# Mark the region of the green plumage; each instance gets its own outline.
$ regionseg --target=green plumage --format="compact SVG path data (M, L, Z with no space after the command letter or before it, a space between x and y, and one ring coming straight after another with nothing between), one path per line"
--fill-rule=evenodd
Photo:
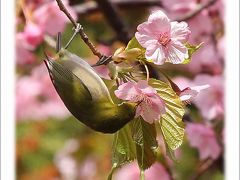
M58 55L59 57L55 60L50 59L48 58L45 62L48 68L49 73L53 84L55 88L65 105L72 114L80 121L89 127L97 131L105 133L113 133L119 130L127 123L133 119L135 115L135 104L129 103L123 103L119 105L113 103L108 90L106 86L102 80L95 72L90 65L83 60L79 57L66 51L67 50L61 50Z

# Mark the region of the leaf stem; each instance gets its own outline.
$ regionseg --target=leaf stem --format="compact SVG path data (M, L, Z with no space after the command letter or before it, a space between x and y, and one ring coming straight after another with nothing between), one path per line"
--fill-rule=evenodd
M149 70L145 62L143 61L140 62L143 64L143 65L146 71L146 79L148 83L149 80Z
M140 178L141 180L145 180L145 175L143 170L141 170L140 173Z

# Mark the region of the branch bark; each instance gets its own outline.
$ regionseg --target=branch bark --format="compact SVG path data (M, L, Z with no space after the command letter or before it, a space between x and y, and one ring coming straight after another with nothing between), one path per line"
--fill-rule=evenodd
M95 55L99 57L100 58L104 57L104 55L99 52L94 45L89 39L85 32L84 33L83 29L80 29L79 33L82 39L85 43L90 49L93 53ZM71 22L75 28L77 28L77 24L78 24L71 15L64 5L61 0L56 0L56 2L57 2L60 9L68 18Z
M118 39L124 43L127 44L130 39L130 37L127 28L124 23L120 17L119 13L117 11L116 7L108 0L96 0L96 2L101 10L101 11L104 15L106 19L110 25L114 30L117 34L117 39Z
M156 6L162 7L161 2L162 1L156 0L130 0L132 1L126 0L110 0L111 3L115 6L119 8L130 9L132 8ZM85 15L91 13L100 11L98 4L94 1L89 1L79 4L73 4L73 7L78 14L79 15Z
M180 21L178 22L182 21L186 21L196 16L197 15L203 10L209 7L214 4L217 0L209 0L207 3L199 5L194 11L188 13L182 17L180 18L175 19L175 21Z

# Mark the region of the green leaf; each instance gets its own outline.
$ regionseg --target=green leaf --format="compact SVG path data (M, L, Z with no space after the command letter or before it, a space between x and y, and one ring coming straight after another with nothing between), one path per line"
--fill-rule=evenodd
M136 157L136 151L134 142L132 137L131 130L129 125L125 125L123 128L116 133L114 134L113 149L112 166L112 170L108 177L108 180L111 180L112 178L113 173L115 169L125 164L126 163L133 161Z
M130 122L131 126L132 133L133 139L136 145L137 158L138 164L141 170L144 170L150 167L156 160L156 154L155 150L157 149L158 145L156 138L156 131L155 124L150 124L145 121L141 118L137 118Z
M134 48L138 48L142 50L144 52L145 52L145 48L142 47L137 40L135 36L128 42L126 49L127 50L133 49Z
M186 64L190 63L191 59L191 58L193 54L194 53L199 49L200 49L203 43L201 43L198 45L192 45L188 43L186 43L185 46L186 48L187 46L188 52L189 57L182 62L182 64Z
M167 156L172 160L175 162L178 162L175 156L174 150L173 150L168 146L169 145L165 143L166 151Z
M158 80L154 79L150 79L149 83L152 87L156 89L160 97L164 100L166 107L166 114L162 115L161 119L160 120L160 125L163 136L166 143L171 150L175 150L176 149L182 144L184 135L184 125L182 121L182 118L185 112L184 110L184 106L179 97L172 89L168 84Z

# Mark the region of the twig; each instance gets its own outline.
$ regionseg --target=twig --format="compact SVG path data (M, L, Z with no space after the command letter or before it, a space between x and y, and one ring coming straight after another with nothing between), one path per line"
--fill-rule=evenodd
M93 53L95 55L99 57L100 58L104 57L104 55L103 55L98 51L94 45L89 39L85 32L84 33L83 29L82 27L79 31L79 33L82 39L85 43L90 49ZM56 0L56 2L57 2L60 9L68 18L71 21L75 28L77 28L78 24L73 18L62 2L61 0Z
M113 5L119 7L117 8L122 8L126 9L126 8L130 9L138 7L158 6L161 7L161 1L157 0L130 0L132 1L126 0L110 0L110 1ZM73 6L74 10L79 14L77 15L82 15L91 13L96 12L100 10L98 4L94 1L89 1L79 4L77 4Z
M194 176L189 179L194 180L200 179L198 178L202 175L208 170L216 164L219 163L217 162L221 159L221 155L217 160L214 160L209 158L202 163L199 168L197 172Z
M145 63L145 62L142 61L142 63L145 69L146 73L146 79L148 83L149 80L149 71L148 67Z
M104 15L106 19L111 26L114 30L116 33L119 40L126 44L127 44L130 39L130 37L127 28L124 23L120 17L120 16L117 11L116 7L108 0L95 0L99 7L102 11L101 11Z
M207 3L199 5L195 10L189 13L188 13L182 17L180 18L174 19L177 21L186 21L196 16L197 15L203 10L214 4L217 0L209 0Z

